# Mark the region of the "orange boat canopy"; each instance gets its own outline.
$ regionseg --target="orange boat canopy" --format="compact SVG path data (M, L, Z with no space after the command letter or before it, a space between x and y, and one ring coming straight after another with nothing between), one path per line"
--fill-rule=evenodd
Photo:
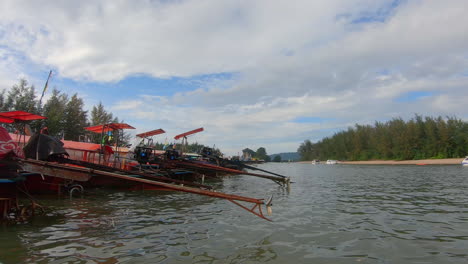
M162 134L166 132L162 129L157 129L155 130L154 130L142 133L136 135L137 137L144 138L152 136Z
M109 123L111 124L99 125L90 127L86 127L85 129L92 132L96 133L100 133L104 132L105 133L111 131L123 129L135 129L135 128L125 123Z
M5 123L13 123L17 121L30 121L35 120L46 119L46 117L38 115L23 111L11 111L9 112L1 112L0 115L0 122Z
M178 140L179 139L187 136L190 135L200 132L204 131L203 130L203 128L199 128L197 129L196 129L180 134L174 137L175 140Z

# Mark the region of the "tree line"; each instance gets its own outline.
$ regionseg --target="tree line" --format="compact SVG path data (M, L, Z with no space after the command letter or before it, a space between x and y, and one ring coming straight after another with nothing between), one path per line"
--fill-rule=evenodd
M26 79L21 79L17 84L13 85L7 92L5 88L0 94L0 111L14 111L19 110L41 115L48 119L31 122L31 126L34 131L37 131L44 127L47 127L49 135L66 140L83 141L86 134L87 136L86 141L99 143L101 135L89 133L84 128L84 127L110 123L118 123L119 119L109 112L105 110L101 102L93 107L90 114L84 110L84 101L76 93L70 96L56 89L53 90L49 99L43 105L41 98L37 98L35 87L29 84ZM127 136L124 135L124 139L122 142L123 145ZM6 129L14 130L16 128L10 127Z
M255 151L249 148L246 148L242 150L244 158L245 157L250 157L254 159L260 160L264 160L266 162L271 162L269 161L277 162L281 162L281 156L278 155L273 158L273 161L271 158L267 153L266 149L264 147L260 147Z
M93 133L84 129L85 127L111 123L124 122L106 110L101 102L94 106L90 113L84 110L84 101L75 93L71 97L55 88L53 89L49 98L43 105L41 98L37 98L35 87L31 85L24 79L20 79L18 83L12 86L8 91L5 89L0 92L0 112L11 111L24 111L48 117L44 120L34 121L30 123L32 130L37 131L47 126L48 134L56 138L75 141L83 141L97 143L101 142L101 134ZM206 146L196 143L191 143L183 147L186 152L197 152ZM130 141L130 134L125 133L119 135L119 146L126 146ZM155 142L152 147L163 150L168 144ZM14 132L15 127L6 125L10 132ZM181 144L176 144L175 149L183 149ZM221 155L220 149L213 149L217 154Z
M311 140L306 140L297 148L302 160L312 160L316 159L323 160L331 159L342 160L405 160L455 158L463 157L468 154L468 123L454 117L435 117L416 115L411 119L405 122L402 118L395 118L386 122L377 122L373 125L356 125L312 144Z

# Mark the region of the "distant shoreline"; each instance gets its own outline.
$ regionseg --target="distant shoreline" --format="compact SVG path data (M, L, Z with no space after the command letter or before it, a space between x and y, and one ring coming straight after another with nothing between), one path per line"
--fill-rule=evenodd
M359 161L338 161L338 164L355 165L460 165L463 159L464 158L454 158L450 159L435 159L413 160L405 160L401 161L391 160L379 160ZM302 161L298 163L311 163L311 161ZM325 164L325 161L321 161L322 164Z

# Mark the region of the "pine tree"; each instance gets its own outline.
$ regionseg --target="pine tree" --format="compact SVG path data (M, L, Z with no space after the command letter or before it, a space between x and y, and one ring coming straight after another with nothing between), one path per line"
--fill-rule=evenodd
M65 121L67 106L69 100L67 95L62 93L56 89L54 89L51 96L44 106L44 111L43 115L47 117L45 121L45 125L48 129L49 134L57 137L61 137L65 126Z
M87 125L87 111L82 110L84 106L83 99L79 98L77 94L74 94L69 101L66 106L65 110L64 135L64 139L78 141L80 136L84 134L84 129Z
M114 118L112 113L108 113L104 108L103 104L100 101L97 106L93 106L93 108L91 112L90 124L91 126L102 125L112 123L118 123L119 121L117 117ZM90 136L91 140L96 143L100 143L102 139L102 135L97 133L92 133ZM127 136L126 137L125 132L123 136L124 141ZM122 142L124 144L128 142L123 142Z
M100 101L97 106L93 106L93 108L91 112L91 126L101 125L118 122L118 118L114 118L112 113L108 113L104 108L104 107Z
M8 92L4 105L3 104L4 111L8 111L19 110L28 112L33 113L37 113L37 107L38 103L36 99L35 90L34 86L28 86L28 82L24 79L20 79L19 83L14 85Z

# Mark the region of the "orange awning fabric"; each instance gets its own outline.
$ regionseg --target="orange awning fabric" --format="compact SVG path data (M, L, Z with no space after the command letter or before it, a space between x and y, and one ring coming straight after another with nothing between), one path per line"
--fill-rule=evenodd
M61 141L65 144L62 146L66 149L78 150L85 151L98 151L101 147L101 145L99 144L84 142L79 142L73 141L63 140Z
M199 128L197 129L196 129L180 134L174 137L175 140L178 140L179 139L187 136L190 135L200 132L204 131L203 130L203 128Z
M96 133L100 133L104 132L105 133L111 131L123 129L135 129L135 128L125 123L110 123L112 124L99 125L90 127L86 127L85 129L92 132Z
M30 121L35 120L46 119L46 117L38 115L23 111L10 111L8 112L1 112L0 115L0 122L5 123L12 123L18 121Z
M136 135L137 137L144 138L152 136L162 134L166 132L162 129L157 129L155 130L154 130L142 133Z

